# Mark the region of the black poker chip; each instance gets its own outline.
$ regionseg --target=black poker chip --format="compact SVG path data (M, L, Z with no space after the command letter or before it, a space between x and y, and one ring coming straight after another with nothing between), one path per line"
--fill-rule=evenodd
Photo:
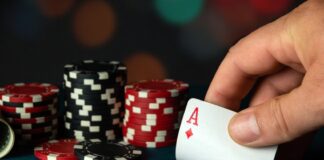
M105 104L103 101L102 103L94 102L99 104L91 104L91 100L90 102L86 101L84 103L86 104L83 104L83 101L78 101L74 100L66 99L67 101L65 103L65 108L74 110L77 109L81 109L95 111L104 111L109 109L120 108L122 107L123 103L118 101L114 103L110 104Z
M113 80L117 79L115 78L118 73L124 73L126 72L126 68L122 63L115 61L107 61L99 60L101 61L95 60L84 60L84 61L77 63L76 63L65 65L64 70L65 74L67 74L70 78L75 79L92 79L103 80L107 80L111 79Z
M91 100L106 100L109 98L115 98L121 100L122 100L124 94L123 90L120 89L122 88L116 89L111 89L113 88L107 89L106 87L106 90L99 93L93 92L91 90L90 94L85 94L84 90L80 88L81 89L78 89L74 88L73 91L69 89L65 89L68 91L70 91L71 92L67 92L65 96L72 99L76 99Z
M72 131L67 131L68 136L69 135L76 136L85 137L85 140L88 136L91 139L96 139L94 138L101 139L102 139L102 137L110 136L114 136L115 139L116 133L115 128L110 128L112 129L107 129L100 132L91 132L87 130L77 129L76 129Z
M67 76L65 76L64 81L63 83L66 88L87 88L92 89L96 88L98 90L105 88L117 88L126 83L123 77L118 77L118 78L115 83L112 83L108 81L100 81L93 79L86 79L80 80L72 79Z
M64 119L66 123L70 124L72 126L80 126L84 127L97 126L105 126L110 127L114 126L112 121L109 121L105 120L99 121L97 122L86 119L84 120L76 119L72 119L65 117Z
M136 147L126 143L122 141L118 142L110 141L99 141L92 140L94 141L89 141L79 142L78 144L74 145L74 149L75 153L80 160L109 160L116 159L133 160L137 160L142 159L143 155L143 154L142 150Z
M108 128L99 132L92 132L87 129L89 128L84 128L80 129L80 128L68 130L65 131L67 137L73 138L73 137L79 140L87 140L94 139L107 140L111 140L122 139L122 129L121 131L120 127L114 127L112 128Z
M87 131L91 133L97 133L108 130L113 129L120 128L119 125L111 125L109 124L105 125L102 123L98 125L89 125L91 126L84 125L68 122L66 120L65 124L65 128L67 129L74 130L80 130Z
M118 102L116 98L111 98L107 100L92 100L76 99L72 99L67 97L66 100L67 100L67 104L70 105L74 106L76 105L83 106L88 105L103 106L112 105Z
M65 108L65 110L73 113L80 113L79 110L88 111L94 114L98 113L101 114L107 115L108 114L112 115L116 115L118 111L118 109L122 108L121 104L115 105L117 106L111 105L106 105L94 104L78 105L74 103L76 102L67 102L68 105Z

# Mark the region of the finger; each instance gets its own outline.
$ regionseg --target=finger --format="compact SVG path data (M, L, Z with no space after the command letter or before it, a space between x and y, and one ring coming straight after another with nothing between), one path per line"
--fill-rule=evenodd
M254 106L263 103L268 100L274 97L290 92L291 90L300 86L301 82L303 78L304 74L294 70L290 68L286 68L281 71L275 74L269 76L263 79L261 83L258 86L250 102L250 106Z
M314 84L314 81L309 81L306 74L303 84L289 93L272 99L261 104L243 111L234 116L229 125L229 132L234 141L241 144L254 147L259 146L264 146L283 143L291 140L301 135L318 128L323 125L323 107L324 101L318 96L324 94L323 87L318 86L324 79L322 75L322 80L316 80L319 82Z
M226 107L233 110L237 110L241 99L247 94L257 77L269 74L277 71L282 67L281 63L286 64L296 63L297 58L291 43L291 39L286 33L284 25L285 17L282 18L274 22L259 29L240 41L234 46L231 49L219 67L210 85L205 98L206 101Z

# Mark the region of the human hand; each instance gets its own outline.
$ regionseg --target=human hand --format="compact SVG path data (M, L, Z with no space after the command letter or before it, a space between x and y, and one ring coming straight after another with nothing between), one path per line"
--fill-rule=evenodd
M246 95L255 83L257 79L261 78L261 82L258 86L249 108L238 113L231 121L229 127L229 132L234 141L243 145L255 147L272 145L287 142L316 129L324 125L324 120L324 10L324 1L318 0L305 2L290 13L267 25L257 30L241 40L231 48L216 73L211 83L205 98L206 101L227 107L227 108L238 111L240 102Z

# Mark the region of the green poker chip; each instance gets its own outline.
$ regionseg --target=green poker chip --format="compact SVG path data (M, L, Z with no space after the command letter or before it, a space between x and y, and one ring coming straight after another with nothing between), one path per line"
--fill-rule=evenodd
M14 133L12 129L8 123L7 122L0 118L0 159L8 154L11 150L14 144L15 138Z

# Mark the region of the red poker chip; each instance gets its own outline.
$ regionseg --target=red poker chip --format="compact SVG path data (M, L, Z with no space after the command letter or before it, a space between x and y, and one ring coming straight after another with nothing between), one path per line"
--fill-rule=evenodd
M129 110L130 114L136 114L134 115L139 114L149 114L166 115L175 114L179 112L179 111L183 111L185 109L181 109L176 107L168 107L156 109L148 109L141 106L132 106L124 105L125 107L125 109Z
M149 132L145 132L128 126L123 126L122 128L122 132L126 134L126 133L134 135L143 136L164 136L173 135L177 135L179 130L172 129L164 130L157 130Z
M176 139L165 141L167 142L159 142L143 141L131 140L126 137L123 137L124 141L128 143L138 147L151 148L158 148L170 146L174 145L176 143Z
M130 123L124 121L123 123L123 127L130 127L135 129L138 130L145 132L152 132L152 131L154 132L162 130L178 130L180 125L178 124L162 125L153 126L143 125L138 124Z
M58 116L57 115L53 115L53 116L44 117L32 118L28 119L12 118L6 118L5 116L5 118L9 123L16 124L33 124L44 123L54 119Z
M134 83L130 85L125 86L125 94L131 94L141 98L147 98L166 97L177 97L187 92L189 87L189 85L188 84L181 81L172 80L168 79L163 79L165 80L146 80Z
M164 121L171 120L175 120L179 118L180 115L181 117L182 112L175 113L166 115L162 114L137 114L127 109L125 109L125 116L127 116L131 118L144 119L144 120L148 119L157 120L166 120Z
M126 99L125 100L125 105L130 106L136 106L140 107L144 109L151 110L157 110L166 108L170 107L177 108L184 108L186 102L172 103L157 103L141 102L131 102L130 100Z
M125 133L127 134L123 134L123 137L127 137L127 139L132 140L140 141L149 142L166 142L170 140L177 139L177 135L161 136L141 136L129 134Z
M138 97L137 95L131 94L127 92L125 92L125 99L129 100L130 102L134 102L151 103L167 104L171 104L178 103L182 100L188 99L187 96L188 98L187 94L180 95L177 97L162 97L146 98Z
M2 110L6 112L15 113L35 113L42 112L55 109L56 107L57 109L57 107L53 105L54 106L41 106L29 108L15 107L4 106L0 106L0 110Z
M14 132L20 134L32 134L45 133L52 132L50 131L57 130L58 128L58 126L56 125L52 125L54 126L50 126L38 128L28 130L20 129L14 129Z
M52 140L42 144L39 146L34 148L34 156L42 160L50 160L54 159L59 160L76 160L78 159L76 155L74 153L74 145L78 142L74 139L64 139L60 140Z
M125 136L127 135L132 136L137 139L137 138L142 139L140 138L146 139L144 138L148 139L152 139L153 140L154 138L163 137L168 139L172 138L176 138L178 136L178 132L175 132L167 134L167 132L166 132L163 134L158 135L157 133L152 133L138 132L135 134L132 133L134 132L128 132L126 128L125 127L122 131L123 135Z
M124 122L129 123L140 125L155 126L169 126L173 124L179 123L180 122L176 119L166 120L160 120L142 119L130 118L132 117L125 116L124 118Z
M44 83L15 83L17 84L7 85L2 88L0 88L0 99L1 101L18 103L27 102L41 102L52 98L57 95L59 91L58 87L55 86L50 84Z

